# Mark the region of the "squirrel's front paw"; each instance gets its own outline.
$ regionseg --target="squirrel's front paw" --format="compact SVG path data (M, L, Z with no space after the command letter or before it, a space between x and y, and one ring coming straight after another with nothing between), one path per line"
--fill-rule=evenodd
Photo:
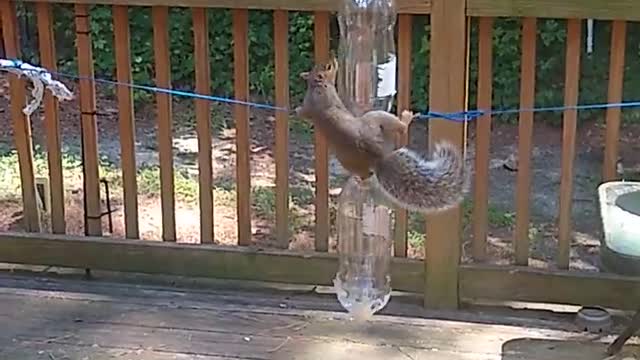
M408 110L404 110L401 114L400 120L406 125L409 125L413 119L414 117L414 113Z

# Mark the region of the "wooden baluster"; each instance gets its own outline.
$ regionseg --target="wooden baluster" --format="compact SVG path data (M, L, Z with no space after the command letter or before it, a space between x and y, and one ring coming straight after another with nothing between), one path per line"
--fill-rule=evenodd
M210 104L208 100L195 99L198 146L199 185L200 215L201 232L200 237L202 243L212 243L214 238L213 207L212 154L212 146L210 118ZM196 89L197 93L206 95L210 94L209 35L208 31L207 12L206 8L193 8L194 49L195 59Z
M234 109L234 114L236 125L237 169L236 175L237 190L238 244L243 246L251 245L251 197L250 164L250 137L249 108L245 105L235 104ZM249 56L248 50L249 46L248 41L248 9L233 9L234 64L234 86L236 99L245 101L249 101L249 66L248 62Z
M531 160L534 112L521 112L519 115L518 158L516 192L516 224L514 236L515 264L528 266L529 250L529 220L531 181ZM536 62L537 18L524 18L522 24L522 52L521 59L520 108L533 108L535 100Z
M568 269L570 260L571 224L573 197L574 166L577 119L577 110L573 109L564 110L563 122L561 173L559 216L558 253L557 259L558 267L562 269ZM581 19L568 19L567 24L567 37L565 87L565 97L564 106L569 107L577 105L579 92L580 63L581 47Z
M328 252L329 224L329 182L328 159L328 147L326 138L316 130L314 133L315 139L315 149L314 153L315 161L315 195L316 199L315 206L315 219L316 223L315 236L315 250L321 252ZM329 23L329 12L318 11L314 13L314 53L316 63L322 63L326 62L329 56L329 38L330 34Z
M47 156L49 172L50 199L51 207L49 210L51 215L51 229L54 234L64 234L66 230L65 212L64 181L62 167L60 124L57 98L47 91L45 91L44 98L44 110L47 150ZM55 43L55 39L53 31L53 22L50 4L43 2L36 2L36 6L38 33L41 63L43 67L53 72L57 72Z
M176 242L175 200L173 160L172 125L173 121L172 112L172 100L170 95L158 92L156 96L158 127L159 155L161 190L162 223L163 241ZM154 40L155 76L156 85L165 88L171 88L171 74L168 23L168 8L163 6L153 6L152 12Z
M135 119L133 105L133 94L131 88L120 84L117 88L117 95L119 115L119 125L121 149L121 156L123 187L125 232L127 238L135 239L139 238L137 188L137 175L135 151ZM130 35L128 15L128 6L113 5L114 39L116 63L116 74L118 83L132 83L130 52Z
M87 235L102 235L102 229L100 192L99 163L97 135L96 102L95 82L91 80L94 76L94 68L89 21L88 4L75 4L75 14L78 62L79 84L79 98L80 102L83 156L84 190L86 225L85 231Z

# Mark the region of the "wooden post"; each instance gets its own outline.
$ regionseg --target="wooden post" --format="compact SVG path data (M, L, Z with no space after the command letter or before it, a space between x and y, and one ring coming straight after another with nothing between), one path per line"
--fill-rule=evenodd
M432 0L431 29L430 86L429 90L430 110L444 112L463 111L465 107L466 52L466 38L467 34L465 8L465 0ZM458 268L460 255L462 214L460 206L444 212L427 216L426 221L426 242L424 303L425 307L438 308L458 308ZM461 148L463 143L463 127L462 123L433 119L429 123L429 144L432 148L439 140L446 140Z

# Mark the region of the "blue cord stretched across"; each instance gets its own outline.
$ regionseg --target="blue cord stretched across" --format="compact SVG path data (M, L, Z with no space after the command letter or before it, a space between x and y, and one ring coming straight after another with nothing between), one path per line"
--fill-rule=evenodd
M485 115L497 115L516 114L526 112L553 112L569 110L592 110L614 108L627 108L640 107L640 101L634 101L630 102L606 103L568 106L558 106L531 108L501 109L482 110L480 109L448 113L433 111L417 114L414 118L420 120L441 119L458 122L465 122L474 120ZM56 72L46 71L49 73L56 76L76 79L81 80L88 80L96 82L119 86L125 86L130 88L171 95L212 101L231 104L236 104L277 111L291 112L291 109L271 105L264 103L258 103L230 98L200 94L189 91L184 91L154 86L141 85L91 77ZM19 69L23 62L13 58L15 68Z

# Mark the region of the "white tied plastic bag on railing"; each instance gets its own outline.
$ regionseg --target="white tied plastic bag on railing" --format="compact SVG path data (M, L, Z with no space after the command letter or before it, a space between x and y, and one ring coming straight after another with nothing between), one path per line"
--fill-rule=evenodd
M30 116L38 107L41 104L45 87L50 90L53 95L60 100L70 100L74 99L73 93L61 82L53 79L51 73L45 69L38 67L16 60L0 59L0 70L12 73L20 76L24 76L28 77L34 86L32 93L33 98L22 111L25 115Z

